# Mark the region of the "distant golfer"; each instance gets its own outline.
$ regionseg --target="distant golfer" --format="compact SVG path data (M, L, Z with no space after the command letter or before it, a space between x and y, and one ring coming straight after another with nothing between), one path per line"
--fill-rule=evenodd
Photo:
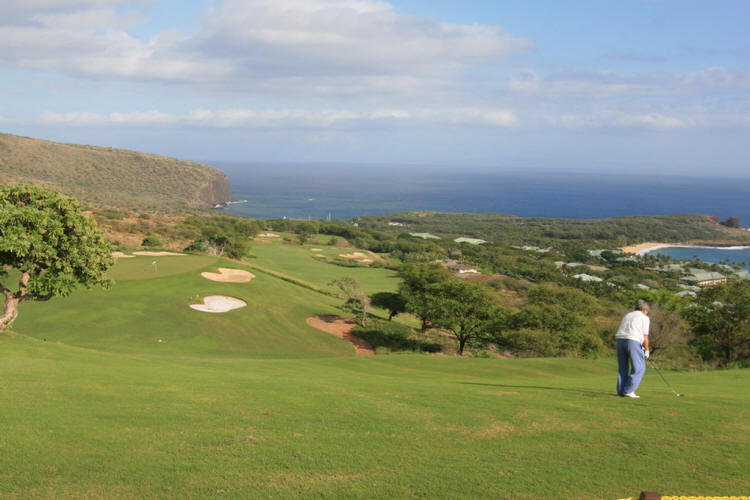
M616 334L617 344L618 371L617 390L618 395L633 398L640 398L634 391L638 388L646 369L646 360L649 356L649 334L650 320L648 316L650 307L647 301L641 299L636 302L635 310L627 314L623 318Z

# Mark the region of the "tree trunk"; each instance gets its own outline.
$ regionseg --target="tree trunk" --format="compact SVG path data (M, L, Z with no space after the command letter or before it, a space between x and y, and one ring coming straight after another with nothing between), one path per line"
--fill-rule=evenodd
M6 294L4 307L2 315L0 315L0 333L4 332L7 327L15 320L18 315L18 306L20 299L16 298L11 295Z
M467 339L465 337L461 336L458 337L459 343L459 355L463 357L463 353L466 342Z
M18 309L19 303L27 297L27 288L30 277L30 272L28 271L23 272L19 281L19 290L15 293L12 292L7 288L0 284L0 289L5 297L5 302L2 315L0 315L0 333L4 332L7 327L18 317Z

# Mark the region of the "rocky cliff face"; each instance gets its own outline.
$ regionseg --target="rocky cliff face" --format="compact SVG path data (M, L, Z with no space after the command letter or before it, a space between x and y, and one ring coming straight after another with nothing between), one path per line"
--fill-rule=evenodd
M230 183L226 175L222 172L218 172L209 182L208 184L203 186L200 191L199 198L200 200L213 206L226 203L233 200Z

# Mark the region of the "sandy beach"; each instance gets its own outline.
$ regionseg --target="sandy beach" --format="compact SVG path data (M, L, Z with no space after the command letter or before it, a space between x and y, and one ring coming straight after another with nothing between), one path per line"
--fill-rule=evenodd
M624 252L630 254L643 255L650 251L655 250L660 248L686 246L684 245L672 243L646 242L638 244L632 245L619 248Z

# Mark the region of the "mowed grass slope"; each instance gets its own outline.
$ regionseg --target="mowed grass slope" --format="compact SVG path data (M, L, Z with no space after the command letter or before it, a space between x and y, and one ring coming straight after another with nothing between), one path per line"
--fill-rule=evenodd
M358 358L242 359L235 356L193 357L101 352L42 341L17 333L0 337L0 498L622 498L647 490L668 494L715 495L746 494L750 489L750 417L747 398L750 370L697 373L671 372L667 376L687 397L675 398L652 371L646 375L638 401L613 396L615 361L482 359L411 355Z
M110 290L81 290L67 298L24 304L15 327L0 337L0 498L622 498L647 490L670 494L715 495L746 494L750 491L750 403L747 397L750 370L666 373L685 398L675 398L653 370L648 371L637 400L614 397L616 360L536 359L486 359L397 354L355 359L353 348L341 339L306 326L307 316L336 313L341 301L259 271L250 283L217 283L201 278L200 272L244 265L209 256L120 259L111 272L117 284ZM245 300L249 306L224 314L201 313L187 307L209 294L225 294ZM257 257L278 273L289 269L294 254L281 251ZM322 283L305 265L298 275ZM381 277L374 276L367 286L378 287ZM322 263L335 271L350 269Z
M249 263L280 272L329 291L336 291L335 287L328 286L330 282L336 279L347 277L354 278L366 293L388 292L397 290L399 279L396 271L382 268L371 268L366 266L348 267L328 263L327 259L341 258L338 256L356 253L367 253L367 251L354 248L346 248L334 245L329 245L320 241L300 245L277 239L268 239L263 242L254 243L251 249L254 258L248 259ZM319 235L319 239L330 240L330 236ZM324 255L324 258L313 256L317 254ZM312 252L318 248L321 252Z
M200 276L201 271L215 271L219 267L246 269L240 264L215 257L214 256L140 257L119 260L110 273L116 284L109 290L82 289L69 297L43 302L25 302L15 326L16 330L50 342L59 342L75 346L118 351L186 354L190 355L225 354L264 356L354 356L354 348L345 341L305 325L306 318L320 314L336 314L339 301L261 273L248 283L223 283L210 281ZM188 305L201 303L206 295L227 295L244 300L248 306L226 313L206 313L191 309Z

